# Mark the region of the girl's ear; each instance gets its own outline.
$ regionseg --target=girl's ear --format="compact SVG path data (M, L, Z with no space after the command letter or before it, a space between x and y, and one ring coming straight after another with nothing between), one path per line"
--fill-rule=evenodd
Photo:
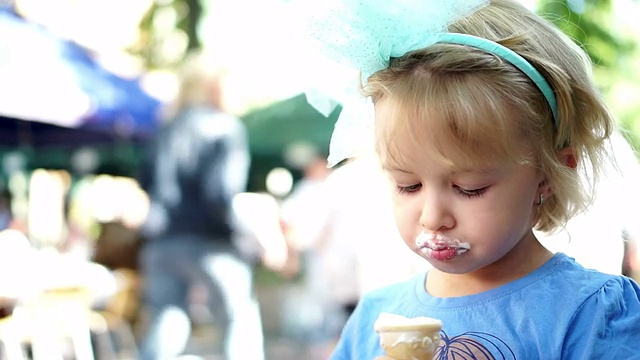
M545 179L538 184L538 188L536 198L536 202L533 203L536 205L541 205L541 203L552 195L552 191L551 186L550 186L548 181Z
M570 147L566 147L558 151L558 157L561 163L565 164L568 167L574 169L577 167L577 162L576 157L574 151L574 149Z
M577 167L577 161L575 156L574 149L570 147L566 147L558 151L558 158L560 162L564 164L568 167L574 169ZM538 188L538 196L542 196L543 198L547 198L551 196L553 192L549 183L545 178L544 180L539 183Z

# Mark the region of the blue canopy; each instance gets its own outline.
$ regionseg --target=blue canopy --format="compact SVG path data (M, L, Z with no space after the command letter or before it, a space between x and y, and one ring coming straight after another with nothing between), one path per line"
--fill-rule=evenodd
M123 78L105 69L93 58L88 50L69 40L58 37L42 26L25 20L10 8L0 8L0 139L10 140L15 138L15 142L31 141L31 145L54 144L62 139L63 145L89 143L102 139L144 138L156 131L159 125L157 115L161 102L143 91L138 80ZM26 126L15 123L21 121L42 123L46 126L34 123ZM26 141L23 132L26 127L29 134ZM12 146L5 141L0 146ZM93 136L92 132L101 133ZM39 130L47 130L40 134Z

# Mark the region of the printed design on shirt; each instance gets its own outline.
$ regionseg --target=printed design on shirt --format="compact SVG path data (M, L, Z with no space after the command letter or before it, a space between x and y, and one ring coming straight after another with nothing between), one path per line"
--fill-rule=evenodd
M450 338L444 331L441 331L441 342L434 356L433 360L515 360L516 358L514 353L505 342L493 335L481 332L467 332Z

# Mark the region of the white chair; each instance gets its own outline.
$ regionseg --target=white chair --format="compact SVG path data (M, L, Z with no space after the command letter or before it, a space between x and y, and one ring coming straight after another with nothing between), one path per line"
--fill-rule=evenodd
M22 342L23 338L24 326L12 314L7 317L0 319L0 343L2 346L2 350L0 350L0 359L7 360L26 360L26 356L24 351Z
M43 290L31 299L23 303L23 308L29 319L33 360L63 360L65 354L63 346L65 340L69 341L76 360L94 360L94 354L91 339L90 318L91 314L90 305L91 296L89 292L81 288L60 288Z

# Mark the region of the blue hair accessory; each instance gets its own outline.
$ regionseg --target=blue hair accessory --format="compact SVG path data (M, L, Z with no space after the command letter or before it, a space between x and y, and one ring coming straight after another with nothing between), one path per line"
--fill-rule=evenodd
M449 43L469 46L494 54L507 61L527 75L537 86L548 102L557 127L557 110L556 99L552 89L541 73L525 59L513 51L493 41L469 35L447 32L449 25L489 5L489 0L322 0L312 0L304 6L305 32L312 44L318 51L339 64L358 70L364 82L373 74L389 66L390 59L400 57L411 51L426 48L436 43ZM368 99L356 99L350 96L348 101L343 101L343 109L334 129L330 146L328 163L332 166L348 158L358 156L373 149L374 137L374 118L373 103ZM308 96L309 103L319 103L317 96ZM347 81L355 79L341 79Z
M512 50L495 42L483 38L465 34L455 33L442 33L436 42L441 43L456 44L463 45L475 48L494 54L507 61L517 68L531 79L544 96L551 110L556 128L558 127L557 104L555 95L550 85L540 72L524 58Z
M305 22L305 33L319 50L333 60L359 70L365 79L374 73L388 67L391 58L400 57L410 51L428 47L437 41L440 33L446 32L449 25L462 18L473 13L489 4L489 0L309 0L302 9Z

